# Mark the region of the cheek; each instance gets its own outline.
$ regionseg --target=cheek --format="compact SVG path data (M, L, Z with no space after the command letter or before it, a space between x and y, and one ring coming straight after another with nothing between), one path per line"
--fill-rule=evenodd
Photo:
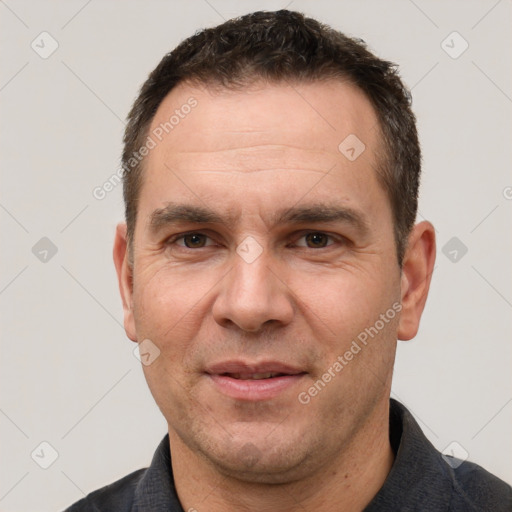
M155 342L162 351L170 351L173 359L188 345L190 340L201 326L201 318L205 316L205 310L208 306L208 293L215 281L210 282L202 272L190 273L184 273L163 266L157 270L149 269L137 277L134 283L134 313L136 326L139 339L148 338Z
M337 351L341 350L365 329L375 324L381 314L385 314L400 297L399 276L391 277L390 274L379 273L377 268L374 272L355 268L349 269L345 268L334 270L328 273L313 275L301 275L290 287L294 292L300 312L304 317L316 336L324 341L324 347L329 351ZM391 328L395 323L390 321L386 325Z
M184 408L184 397L188 396L193 383L190 372L193 366L187 362L194 351L195 340L199 338L198 333L205 324L207 293L211 286L196 276L182 275L174 269L160 267L158 271L148 270L138 275L134 283L134 316L139 340L149 339L159 350L158 356L150 365L143 365L144 374L151 392L164 415L171 409L177 414Z

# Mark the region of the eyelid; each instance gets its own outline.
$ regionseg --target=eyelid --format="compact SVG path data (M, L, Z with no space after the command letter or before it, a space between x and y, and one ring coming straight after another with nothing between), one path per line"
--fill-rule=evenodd
M167 238L164 243L167 245L175 244L179 240L183 240L185 236L192 235L200 235L206 237L210 241L215 242L205 245L206 248L216 243L213 237L202 231L192 230L186 232L178 233ZM179 244L178 243L179 247L183 247L187 249L192 249L180 244ZM198 249L193 249L196 250Z
M296 247L307 248L314 249L306 246L308 245L297 245L297 241L305 237L310 234L319 234L326 235L333 242L322 248L315 248L314 250L326 249L326 248L330 247L336 243L340 243L345 244L349 243L349 240L345 237L341 235L331 233L326 231L318 230L309 230L305 230L298 233L293 237L294 242L293 243Z
M309 234L322 234L327 236L332 242L322 248L315 248L315 250L325 249L337 243L345 244L349 244L350 240L343 235L331 233L327 231L310 229L306 230L302 230L294 234L290 237L292 241L291 245L293 246L304 248L310 248L305 245L297 245L297 241L305 237ZM211 242L202 248L214 245L220 245L218 241L210 234L201 230L190 230L185 232L175 234L167 238L164 243L167 245L175 244L179 240L183 240L185 236L195 234L204 236ZM188 249L192 249L180 244L179 246Z

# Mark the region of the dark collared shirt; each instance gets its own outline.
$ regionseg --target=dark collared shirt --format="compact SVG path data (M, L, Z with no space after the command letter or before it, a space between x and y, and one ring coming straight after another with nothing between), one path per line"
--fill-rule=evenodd
M426 438L417 423L407 409L395 400L391 400L390 417L390 441L395 454L395 461L383 486L363 512L419 511L430 512L512 512L512 487L473 463L467 461L461 462L451 458L448 463ZM169 439L167 435L158 447L149 468L137 471L112 484L92 493L69 508L65 512L99 511L104 512L184 512L175 490L170 457Z

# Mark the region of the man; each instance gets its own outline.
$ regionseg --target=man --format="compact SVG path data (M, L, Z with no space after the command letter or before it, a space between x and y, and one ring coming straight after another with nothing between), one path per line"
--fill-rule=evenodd
M163 511L282 511L512 510L512 488L473 463L448 464L427 440L410 414L399 402L389 401L396 342L415 337L427 296L435 258L435 231L429 222L415 224L420 168L420 151L407 93L393 66L369 53L363 44L295 12L254 13L193 35L164 57L143 86L129 116L123 156L126 223L118 226L114 251L128 337L140 344L145 375L152 393L168 423L168 432L150 466L88 496L68 510Z

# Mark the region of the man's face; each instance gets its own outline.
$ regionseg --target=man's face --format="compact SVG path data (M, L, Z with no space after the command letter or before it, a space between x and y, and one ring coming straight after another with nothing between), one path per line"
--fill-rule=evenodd
M168 423L171 441L203 455L221 471L258 481L281 481L325 465L370 427L379 413L387 409L397 334L401 276L397 262L390 203L377 177L381 148L376 114L360 90L340 80L307 84L254 86L240 91L214 91L183 84L171 92L160 106L150 128L150 134L178 110L187 112L157 144L146 158L134 237L133 290L125 322L129 336L139 342L149 338L161 353L144 371L151 390ZM198 103L193 109L181 109L192 96Z

